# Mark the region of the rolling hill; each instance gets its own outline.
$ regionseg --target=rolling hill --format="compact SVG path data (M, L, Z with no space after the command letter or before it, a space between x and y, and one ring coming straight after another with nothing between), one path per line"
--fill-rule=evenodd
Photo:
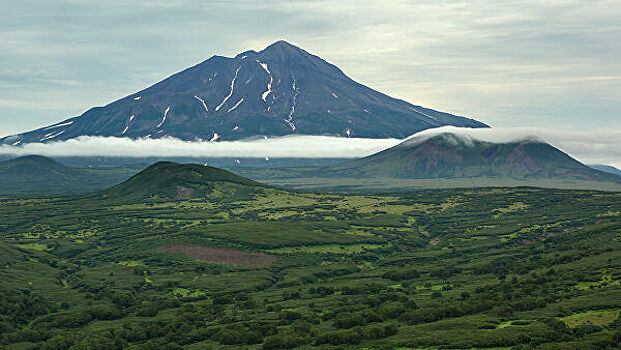
M145 169L124 182L95 194L103 198L141 199L176 199L201 198L224 201L236 199L260 192L267 186L258 182L244 178L222 169L194 164L180 164L172 162L158 162Z
M340 69L318 57L284 41L279 41L258 52L246 51L232 58L214 56L203 62L180 72L152 86L106 105L90 109L83 114L36 130L3 138L0 143L17 146L26 143L65 140L83 136L109 136L135 138L154 138L173 137L185 140L233 140L262 136L280 136L293 134L314 135L337 135L345 137L382 138L403 138L425 129L447 125L470 127L488 127L479 121L432 110L390 97L356 82L344 74Z
M29 195L44 196L66 194L76 194L100 190L126 180L137 171L134 167L119 167L103 169L80 169L66 166L57 161L46 157L35 155L30 155L11 159L0 162L0 195Z
M414 138L388 149L364 158L324 168L321 172L330 176L364 176L421 179L444 178L469 178L482 177L524 179L573 179L580 180L621 182L618 177L590 168L549 144L535 140L526 140L504 143L495 143L465 138L454 134L444 133L428 138Z

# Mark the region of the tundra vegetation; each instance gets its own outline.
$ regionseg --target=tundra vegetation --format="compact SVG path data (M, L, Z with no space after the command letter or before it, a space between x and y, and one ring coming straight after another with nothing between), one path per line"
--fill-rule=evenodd
M6 198L0 200L0 344L8 349L218 349L245 347L251 349L321 348L522 349L617 349L621 343L621 193L527 188L493 188L470 190L437 190L395 195L349 195L298 193L245 183L227 182L187 191L172 191L155 194L119 187L108 192L74 197L40 199Z

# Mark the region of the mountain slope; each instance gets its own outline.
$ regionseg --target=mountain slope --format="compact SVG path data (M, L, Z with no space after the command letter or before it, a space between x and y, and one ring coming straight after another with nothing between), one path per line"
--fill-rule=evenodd
M279 136L293 134L334 135L369 138L404 138L421 130L446 125L469 127L488 127L478 121L428 109L395 99L360 84L347 77L339 68L287 42L279 41L259 52L248 51L231 58L216 56L172 76L148 88L101 107L92 108L79 117L70 118L54 125L2 139L0 143L15 145L31 142L47 142L74 138L85 135L139 138L160 138L168 136L188 140L234 140L259 136Z
M233 200L246 197L250 195L262 192L267 186L255 181L241 177L222 169L192 164L180 164L172 162L159 162L154 164L122 183L100 192L96 195L106 198L138 199L155 198L177 199L192 198L202 198L224 200Z
M98 169L79 169L68 167L50 158L34 155L29 155L0 162L0 195L50 195L83 193L102 189L123 181L136 171L128 167L120 168Z
M411 139L386 150L358 160L324 168L321 172L329 176L363 176L419 179L442 178L474 178L478 177L524 179L570 179L592 181L605 181L621 183L621 178L591 168L581 163L554 147L544 142L529 140L506 143L494 143L468 139L449 133L445 133L425 139Z
M613 166L601 164L590 164L589 167L604 172L616 175L621 177L621 170Z

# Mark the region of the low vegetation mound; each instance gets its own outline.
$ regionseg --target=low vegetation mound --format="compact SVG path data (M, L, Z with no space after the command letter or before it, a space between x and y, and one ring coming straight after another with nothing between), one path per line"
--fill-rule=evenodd
M10 159L0 162L0 196L28 195L41 196L50 196L62 194L74 194L90 192L102 189L121 182L134 173L134 169L126 168L92 169L80 169L67 166L53 159L37 155L29 155Z
M125 182L101 192L102 196L109 197L121 196L127 198L135 197L142 198L157 197L179 199L204 197L213 193L219 183L227 186L226 192L235 192L235 189L243 188L247 189L265 187L265 185L234 174L225 170L196 164L180 164L172 162L158 162L148 167Z
M163 252L170 252L183 253L195 259L217 263L224 263L233 265L252 266L265 266L271 263L275 260L275 257L267 254L230 249L186 244L178 244L176 245L169 245L158 248L158 251Z

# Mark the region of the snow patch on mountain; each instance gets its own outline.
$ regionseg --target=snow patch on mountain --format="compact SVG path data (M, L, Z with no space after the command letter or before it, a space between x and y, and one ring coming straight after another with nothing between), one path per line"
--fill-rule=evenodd
M42 138L38 141L43 141L47 140L52 139L64 133L67 130L62 130L62 131L55 133L51 133L47 134Z
M267 89L261 96L263 101L266 101L267 96L272 92L272 89L273 77L268 67L267 63L259 62L261 61L257 60L256 61L263 69L268 75L270 80L269 81L267 85Z
M432 119L437 121L438 119L417 109L415 108L409 107L409 109L415 112Z
M243 96L234 106L227 111L227 113L229 113L237 108L244 100Z
M296 82L295 77L292 77L293 82L292 83L292 89L294 93L293 94L292 105L288 116L284 121L291 127L292 131L296 131L296 127L293 121L293 116L295 112L296 102L299 91L298 87L296 86Z
M203 106L203 107L205 110L205 112L208 112L209 110L206 104L205 100L196 95L194 95L194 99L195 98L199 101L200 101Z
M67 126L73 124L73 121L69 121L67 122L61 123L54 125L51 126L44 129L45 130L47 130L64 126Z
M225 104L232 95L234 91L235 82L237 78L240 69L241 69L241 65L240 67L238 67L232 80L230 86L230 92L215 109L215 111L219 111L221 107Z
M167 117L168 114L171 108L169 105L164 112L163 117L159 124L156 126L157 128L161 127L164 122L166 121Z

